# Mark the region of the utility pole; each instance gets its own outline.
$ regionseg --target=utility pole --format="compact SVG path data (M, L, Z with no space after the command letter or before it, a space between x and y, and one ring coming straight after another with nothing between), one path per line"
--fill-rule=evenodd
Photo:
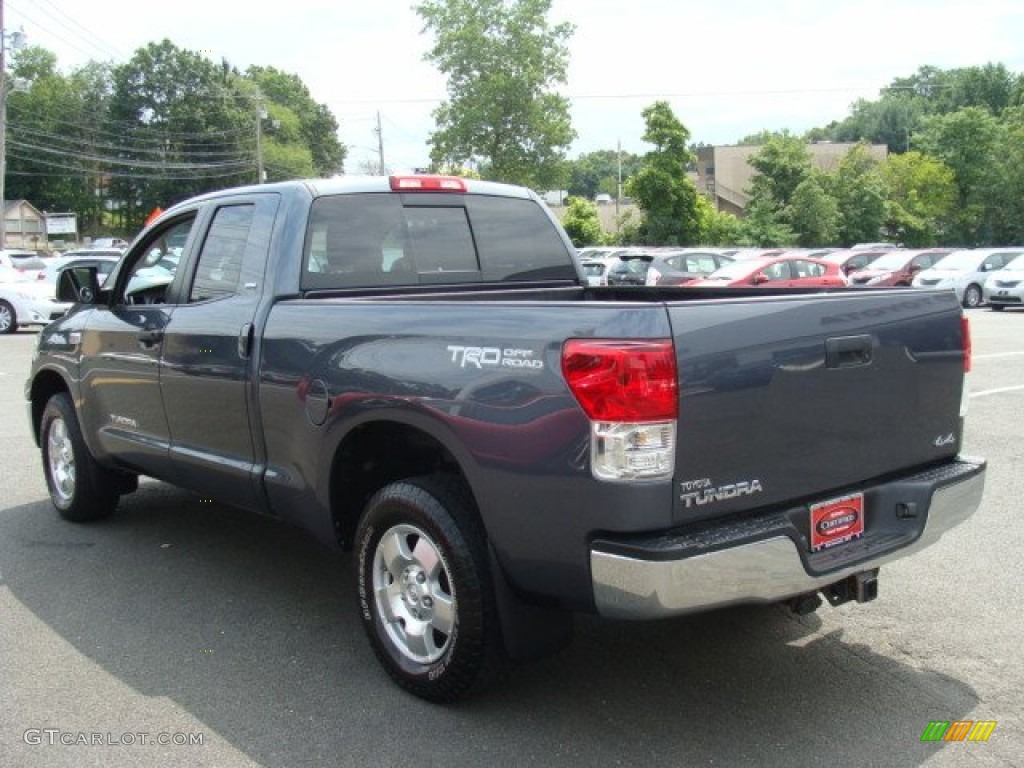
M256 137L257 171L258 173L257 184L263 184L265 180L265 175L262 145L262 122L267 116L267 112L263 105L262 101L258 100L256 112Z
M6 33L4 29L4 11L3 0L0 0L0 250L6 247L6 215L5 192L6 158L6 112L7 90L6 65Z
M621 138L617 142L617 190L615 202L616 234L618 234L620 229L620 202L622 195L622 173L621 150Z
M378 137L378 143L379 175L385 175L384 152L381 119L379 109L376 114L376 128L374 129Z

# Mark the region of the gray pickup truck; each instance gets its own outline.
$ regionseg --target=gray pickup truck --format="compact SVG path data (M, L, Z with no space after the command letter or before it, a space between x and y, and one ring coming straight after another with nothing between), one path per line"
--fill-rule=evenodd
M970 341L967 322L949 290L805 290L588 287L570 242L546 206L528 189L446 177L412 176L305 181L226 190L178 204L143 231L102 286L91 269L67 269L58 280L60 296L77 305L42 332L26 386L30 419L53 504L70 521L107 517L142 474L301 526L329 544L352 550L360 616L380 663L403 688L432 701L451 701L486 686L513 659L535 657L567 643L575 611L633 620L668 617L740 603L787 601L797 610L876 597L879 566L929 545L974 512L981 500L986 463L960 455Z

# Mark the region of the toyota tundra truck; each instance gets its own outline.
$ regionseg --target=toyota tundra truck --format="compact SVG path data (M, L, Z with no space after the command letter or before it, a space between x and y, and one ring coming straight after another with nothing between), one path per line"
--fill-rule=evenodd
M75 307L41 333L25 389L51 500L60 516L77 523L104 518L147 476L302 527L329 544L351 552L358 614L377 658L400 687L431 701L451 701L484 688L509 664L565 646L575 613L589 612L616 619L652 620L745 603L787 602L799 611L877 596L879 567L930 545L977 510L986 462L960 454L971 336L958 302L950 290L589 287L570 241L548 208L530 190L496 183L426 175L296 181L220 191L175 205L140 233L107 281L88 268L62 272L58 292Z

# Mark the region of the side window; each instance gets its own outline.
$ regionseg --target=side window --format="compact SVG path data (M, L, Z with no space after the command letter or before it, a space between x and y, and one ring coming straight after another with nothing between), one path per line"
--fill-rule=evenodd
M166 292L177 272L188 237L195 220L195 212L185 218L179 219L154 233L140 246L140 252L129 268L129 273L124 290L124 302L130 304L163 304L166 299Z
M789 262L782 261L770 265L762 271L768 277L770 281L790 280Z
M255 207L250 204L221 207L216 212L200 252L188 300L191 303L211 300L233 295L237 292Z

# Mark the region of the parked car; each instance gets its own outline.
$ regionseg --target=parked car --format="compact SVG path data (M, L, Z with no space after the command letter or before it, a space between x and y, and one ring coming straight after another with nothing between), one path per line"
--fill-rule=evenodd
M63 316L72 305L67 303L58 303L53 296L53 288L41 283L18 270L0 265L0 334L14 333L21 325L45 325Z
M843 275L847 276L854 271L866 268L879 258L894 251L894 247L874 249L857 248L833 250L818 258L837 264Z
M55 290L58 275L63 269L71 267L79 267L96 266L98 271L98 278L101 286L117 264L121 257L121 251L114 249L81 249L67 252L64 256L49 260L44 270L38 274L37 279Z
M621 255L611 264L607 274L607 285L630 285L641 286L646 284L646 275L652 256L634 252Z
M932 267L917 274L912 282L912 287L933 288L949 287L955 291L962 305L969 308L979 306L983 301L983 288L990 273L1003 267L1016 257L1024 253L1024 247L1019 248L991 248L958 250L951 253L939 261Z
M951 253L953 249L934 248L921 250L894 250L879 257L870 263L867 267L851 271L848 275L850 285L861 286L910 286L914 276L921 271L929 268L943 258Z
M591 260L582 260L581 263L589 286L608 286L607 274L610 267L609 261L596 259Z
M693 282L688 285L699 287L730 287L753 286L784 287L843 287L847 283L836 263L815 259L799 257L776 257L764 259L747 259L733 262L722 267L707 277Z
M677 251L671 250L653 254L645 276L645 285L667 286L687 284L693 281L707 276L726 264L731 263L733 259L716 251L705 249L686 249Z
M991 273L983 288L983 299L993 311L1001 311L1006 307L1020 307L1024 302L1024 256L1018 256L1002 268Z
M0 251L0 266L7 267L16 270L33 278L41 271L45 268L46 264L44 260L37 255L34 251L22 250L5 249Z

